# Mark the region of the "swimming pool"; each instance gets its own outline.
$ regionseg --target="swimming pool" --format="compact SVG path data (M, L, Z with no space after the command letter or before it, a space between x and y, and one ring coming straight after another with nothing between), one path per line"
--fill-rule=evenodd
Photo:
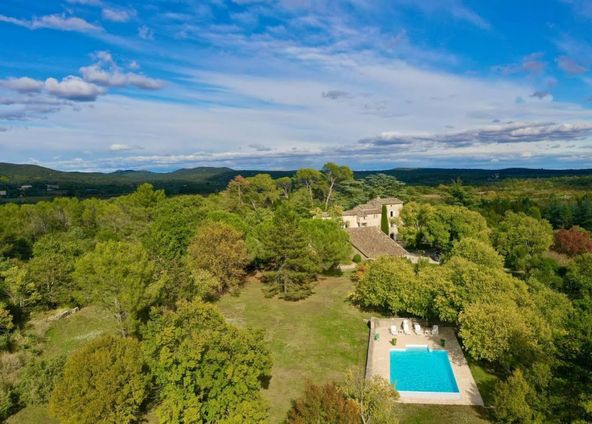
M406 349L394 349L390 351L390 383L395 385L395 388L400 392L427 392L450 393L460 393L451 367L447 350L431 350L427 346L415 347L406 346Z

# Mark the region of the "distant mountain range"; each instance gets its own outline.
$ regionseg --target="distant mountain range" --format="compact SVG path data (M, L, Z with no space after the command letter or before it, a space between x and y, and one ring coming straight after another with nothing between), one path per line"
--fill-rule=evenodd
M171 172L161 173L139 170L122 170L109 173L91 172L67 172L55 170L36 165L0 163L0 179L7 176L8 182L0 182L0 195L4 189L8 193L2 197L6 198L25 197L52 197L56 195L84 196L111 196L131 192L141 183L148 182L159 188L163 188L170 194L195 193L205 194L222 190L232 178L238 175L247 177L260 173L270 173L274 178L293 175L295 171L235 170L224 167L202 167L187 169L181 169ZM391 175L408 184L415 185L432 185L445 184L457 178L468 184L484 184L509 178L542 178L592 175L592 169L572 169L560 170L513 168L496 170L476 169L412 168L397 168L388 170L372 171L355 171L356 178L362 178L372 174L381 173Z

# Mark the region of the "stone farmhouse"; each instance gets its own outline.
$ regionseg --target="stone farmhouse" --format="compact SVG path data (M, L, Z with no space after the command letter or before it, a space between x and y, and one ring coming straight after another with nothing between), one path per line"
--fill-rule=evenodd
M404 202L396 198L392 197L390 198L375 198L366 203L343 212L342 217L344 226L350 237L350 240L355 253L360 254L362 258L366 260L385 255L391 256L406 257L415 262L418 259L405 250L400 244L396 242L398 231L397 225ZM381 229L382 213L383 206L385 206L389 225L389 235L385 234Z
M398 232L396 223L403 207L403 203L400 199L392 197L388 198L383 198L377 197L364 204L355 207L342 213L342 218L346 229L347 228L372 227L381 228L382 208L386 205L387 216L389 220L389 235L391 239L396 240Z

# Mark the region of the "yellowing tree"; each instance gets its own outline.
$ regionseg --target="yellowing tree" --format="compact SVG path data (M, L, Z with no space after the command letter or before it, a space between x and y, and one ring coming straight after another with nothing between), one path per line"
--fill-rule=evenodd
M236 289L243 281L246 274L245 269L249 261L248 253L242 232L231 225L221 222L208 222L199 228L196 235L188 247L187 265L194 275L200 269L208 271L220 281L219 292L226 289Z
M144 371L144 363L139 343L135 339L106 336L91 341L73 354L66 362L63 377L56 385L50 398L49 411L63 424L124 424L137 422L141 406L146 398L148 381Z

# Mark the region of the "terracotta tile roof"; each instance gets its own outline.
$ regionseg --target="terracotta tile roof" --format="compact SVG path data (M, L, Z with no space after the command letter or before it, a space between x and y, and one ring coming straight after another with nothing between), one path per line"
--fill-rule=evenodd
M364 204L359 205L349 210L343 212L343 215L348 215L365 216L369 214L380 214L382 211L382 205L404 204L400 199L393 197L385 198L381 198L377 197Z
M409 254L403 247L393 240L379 229L375 227L359 227L357 228L347 228L346 230L349 234L352 245L364 255L369 258L375 258L384 255L404 257Z

